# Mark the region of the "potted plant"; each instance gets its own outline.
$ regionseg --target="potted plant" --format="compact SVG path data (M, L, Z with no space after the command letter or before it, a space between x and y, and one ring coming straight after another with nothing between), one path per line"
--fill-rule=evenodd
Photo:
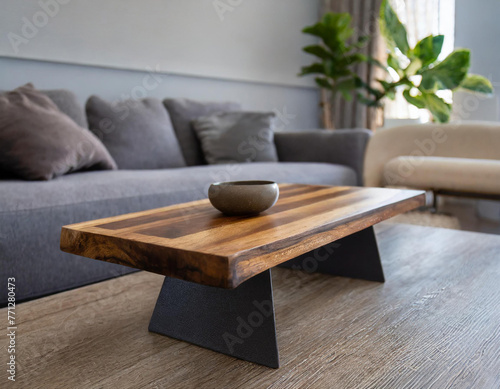
M350 14L327 13L318 24L304 28L302 32L320 37L322 44L307 46L302 50L318 57L319 61L303 68L299 75L318 74L315 80L318 86L330 93L331 99L329 104L323 106L323 117L328 119L326 112L331 111L331 102L339 93L347 100L351 100L353 91L356 91L358 101L371 107L382 107L385 98L394 98L397 89L402 89L402 93L407 102L421 109L427 109L435 122L449 122L452 106L435 93L439 91L448 90L454 91L461 88L475 92L487 94L493 93L493 88L489 80L481 76L468 73L470 65L470 49L456 49L442 61L438 60L444 41L444 35L430 35L419 41L413 48L409 46L406 29L391 6L388 0L383 0L380 10L379 21L381 33L385 40L388 50L387 64L383 65L375 59L357 52L367 40L365 36L361 37L353 44L346 43L353 33ZM390 76L386 79L377 79L377 85L371 85L351 70L353 65L364 61L373 63L384 68ZM333 128L330 122L324 121L328 128Z
M353 91L363 86L359 81L359 76L353 72L352 67L357 64L365 61L374 60L360 53L359 49L368 41L368 36L361 36L352 44L347 43L354 31L351 25L351 15L347 13L330 13L325 14L318 23L304 28L302 32L318 37L322 43L304 47L302 51L317 57L317 61L310 65L302 67L299 77L316 73L315 82L323 91L322 101L323 121L326 128L335 128L331 119L331 103L339 93L345 100L351 100Z
M405 100L420 109L425 109L429 110L434 121L443 123L449 121L452 106L435 93L439 91L446 90L454 91L461 88L475 92L489 94L493 93L493 88L489 80L479 75L468 74L470 63L470 49L456 49L440 62L438 58L441 52L444 39L443 35L430 35L422 39L411 49L408 42L406 29L391 6L388 0L383 0L380 11L379 21L381 33L385 40L388 50L387 67L392 69L391 74L395 76L390 81L378 80L380 88L373 88L360 80L369 97L359 96L360 100L371 106L380 106L384 97L393 98L397 87L402 87Z

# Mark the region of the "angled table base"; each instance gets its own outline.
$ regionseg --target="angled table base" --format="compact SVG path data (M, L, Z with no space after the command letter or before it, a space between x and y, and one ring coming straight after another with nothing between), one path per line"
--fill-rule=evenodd
M279 359L276 335L271 275L270 269L250 279L234 289L228 289L206 286L172 278L166 277L156 304L149 326L150 331L195 344L228 355L274 368L279 368Z
M365 279L365 280L381 282L385 281L376 239L372 226L365 229L295 258L278 266L298 270L302 270L310 273L317 272L352 278Z
M279 368L279 356L276 335L271 270L267 270L248 280L233 290L207 286L166 277L157 301L149 327L149 331L192 343L212 350L245 360L274 368ZM384 277L373 227L366 229L291 260L279 266L311 272L318 272L382 282Z

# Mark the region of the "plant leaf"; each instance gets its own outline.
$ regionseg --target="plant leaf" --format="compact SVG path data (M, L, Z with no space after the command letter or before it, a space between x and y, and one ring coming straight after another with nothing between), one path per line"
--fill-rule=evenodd
M418 58L414 58L407 67L404 72L407 76L412 76L416 74L418 70L420 70L422 67L422 61Z
M378 79L376 80L381 84L385 91L390 90L392 88L392 84L384 80Z
M424 102L422 97L421 94L416 96L411 96L410 91L408 88L403 91L403 95L407 102L415 106L420 109L426 108L425 102Z
M451 114L452 106L439 97L434 94L421 91L417 95L413 96L410 93L410 89L404 89L403 94L404 98L411 104L415 106L420 109L428 109L431 113L434 119L440 123L444 123L448 122Z
M352 19L350 13L335 13L329 12L322 17L321 21L313 25L305 27L302 31L304 33L316 36L322 39L325 45L330 49L332 53L344 53L346 50L346 43L353 33L355 31L350 27Z
M470 64L470 51L466 49L456 50L446 57L443 61L432 68L424 70L420 73L422 76L420 87L428 91L433 91L443 89L450 89L452 90L460 86L466 77Z
M408 55L410 49L408 42L406 29L391 6L388 0L383 0L380 10L379 20L380 30L386 41L388 48L394 53L397 47L404 55Z
M478 75L469 74L460 85L460 87L471 91L487 94L493 94L493 87L490 81L486 78L482 76Z
M358 84L356 82L354 78L349 78L338 82L334 85L334 91L350 91L354 89L358 88Z
M447 103L442 99L432 93L428 93L422 92L422 99L425 104L425 106L432 114L434 118L439 122L444 123L448 122L451 114L451 109L452 109L451 105Z
M405 74L404 73L401 67L397 58L391 54L389 54L387 60L387 62L388 66L395 70L400 77L401 77Z
M376 80L380 83L384 90L385 95L389 98L389 99L394 100L395 96L395 87L393 84L386 81L384 80L378 79Z
M316 83L319 87L327 89L332 90L332 86L330 82L326 78L316 77L315 80Z
M302 31L303 33L315 36L320 38L325 44L333 52L343 51L344 42L340 41L337 34L336 29L329 26L324 23L324 17L323 20L313 25L305 27Z
M347 55L343 57L343 61L348 65L361 62L367 61L367 56L363 55L365 54L358 53L354 53L356 54Z
M325 60L324 65L324 74L329 77L335 80L346 76L350 76L352 72L349 69L349 65L346 60L343 58L339 60Z
M413 55L422 61L422 65L423 67L427 66L436 61L438 57L441 52L444 40L444 35L439 35L435 36L431 35L425 38L424 38L418 42L413 50Z
M324 47L320 45L311 45L303 48L303 51L309 54L314 55L322 59L332 58L332 54Z
M302 67L300 72L299 75L300 76L311 74L325 74L325 69L323 64L321 63L314 63L314 64Z
M360 93L359 94L358 92L357 97L358 102L371 107L379 107L381 104L375 100L372 100L364 96Z
M384 92L374 88L364 81L358 76L355 76L355 84L359 87L357 88L362 87L366 90L368 94L373 95L376 99L380 99L384 96Z
M322 23L330 30L336 30L338 39L344 42L348 40L355 31L350 27L352 22L352 18L350 14L346 12L344 13L337 13L329 12L324 15L322 19Z
M322 38L326 36L327 32L324 25L320 22L319 22L315 24L304 28L302 30L303 33L313 35Z

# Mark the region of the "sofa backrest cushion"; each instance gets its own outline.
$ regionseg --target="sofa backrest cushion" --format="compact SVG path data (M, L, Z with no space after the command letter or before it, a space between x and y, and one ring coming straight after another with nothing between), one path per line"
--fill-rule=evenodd
M169 115L159 99L147 98L140 100L124 100L111 103L97 96L91 96L87 101L86 106L87 118L89 122L89 127L103 142L115 160L119 169L156 169L181 167L186 166L179 144L175 135Z
M229 111L236 111L241 109L240 104L233 102L206 102L187 99L165 99L163 102L169 113L185 160L188 166L202 165L206 163L201 146L200 142L190 122L200 117L213 114L218 112Z
M66 173L86 169L116 169L116 164L100 141L87 129L79 126L68 116L59 110L52 100L44 94L34 88L30 83L13 91L0 95L0 170L16 177L31 180L48 180Z
M200 140L204 156L209 164L254 162L277 162L278 160L276 148L274 144L274 126L275 112L252 112L236 111L234 112L223 112L201 117L193 121L192 124Z
M380 130L373 135L368 145L364 165L364 182L366 186L384 186L384 170L386 163L395 158L401 156L419 157L424 156L481 159L491 159L500 160L500 123L493 122L462 121L457 123L437 124L425 124L407 125ZM410 172L413 166L409 166Z
M61 89L57 89L53 90L40 90L40 92L46 95L53 101L60 111L67 115L81 127L88 128L88 124L83 106L79 103L77 98L75 94L69 90ZM0 94L5 93L5 91L0 91Z
M72 92L68 90L60 89L55 90L42 90L41 92L47 95L57 106L61 111L71 118L81 127L88 128L88 124L83 106L78 102L76 95Z

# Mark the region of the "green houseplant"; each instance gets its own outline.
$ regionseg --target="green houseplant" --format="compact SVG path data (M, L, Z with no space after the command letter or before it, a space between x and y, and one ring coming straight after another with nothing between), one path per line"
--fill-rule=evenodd
M443 47L444 35L431 35L420 40L413 48L409 46L406 29L391 6L388 0L383 0L380 10L379 21L380 29L388 48L387 64L383 65L373 58L358 53L369 38L364 35L351 45L347 43L353 33L351 16L346 13L328 13L316 24L306 27L302 31L320 38L322 43L304 47L303 51L317 57L317 61L311 65L303 67L300 76L316 74L316 84L330 95L330 99L323 98L323 116L326 128L334 128L330 116L331 102L339 93L346 100L352 100L352 94L356 93L359 102L375 108L383 106L385 97L393 99L398 89L402 89L402 93L407 102L421 109L428 109L436 122L449 122L452 106L435 93L441 90L449 90L454 91L461 88L480 93L491 94L493 90L491 82L482 76L468 74L470 63L470 49L456 49L442 61L437 61ZM376 85L370 85L367 81L362 79L352 70L353 66L362 62L369 62L383 68L393 76L386 79L377 79Z
M325 14L318 23L304 28L302 32L320 38L321 43L304 47L303 51L316 57L317 61L310 65L302 67L299 76L315 74L315 82L323 91L328 93L331 98L322 98L323 120L326 128L333 128L333 123L330 116L332 100L340 93L345 100L351 100L353 91L362 86L357 75L352 70L354 65L371 59L358 52L368 39L368 36L362 36L353 43L347 43L351 37L354 31L351 25L351 15L347 13L329 13Z
M491 94L493 90L490 81L481 76L468 74L470 63L470 49L456 49L440 62L438 58L441 52L444 39L443 35L431 35L422 39L411 49L408 42L406 29L391 6L388 0L383 0L380 11L379 25L388 49L387 67L392 69L391 74L398 75L389 81L378 79L379 87L374 88L360 81L368 95L359 95L360 100L370 106L381 106L383 97L393 98L397 88L401 88L404 98L411 104L420 109L428 109L432 115L434 121L443 123L449 121L452 106L435 93L441 90L449 90L454 91L461 88L480 93Z

